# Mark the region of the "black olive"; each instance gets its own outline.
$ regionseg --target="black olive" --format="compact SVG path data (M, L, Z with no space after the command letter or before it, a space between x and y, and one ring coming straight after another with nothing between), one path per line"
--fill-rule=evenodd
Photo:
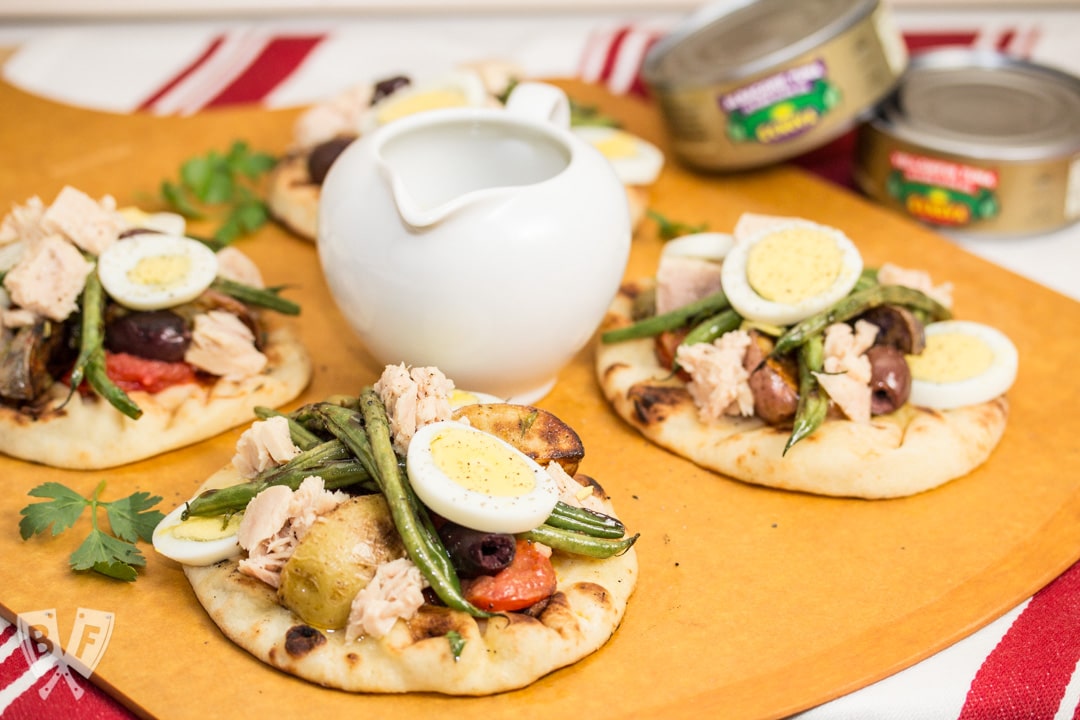
M866 354L871 363L871 374L870 387L872 392L871 401L871 413L875 415L893 412L907 402L910 394L911 380L910 370L903 353L894 347L886 345L875 345L868 350Z
M411 84L410 78L403 75L390 77L379 81L375 84L371 101L371 105L392 94L398 90Z
M168 310L156 310L154 311L134 312L116 317L108 322L105 329L105 346L109 351L127 353L145 358L173 362L182 361L191 340L190 331L182 317Z
M314 184L322 185L331 166L336 159L355 138L347 136L340 136L321 143L312 149L308 157L307 164L308 173L311 180Z

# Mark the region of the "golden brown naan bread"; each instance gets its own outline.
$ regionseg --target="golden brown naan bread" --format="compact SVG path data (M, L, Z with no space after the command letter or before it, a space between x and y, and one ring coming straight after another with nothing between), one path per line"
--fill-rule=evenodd
M268 181L266 202L273 218L291 232L307 240L315 241L317 234L318 205L321 189L320 185L312 181L307 166L307 150L299 149L290 152L281 158L271 172Z
M572 664L606 644L619 625L637 579L637 561L633 548L624 554L601 561L554 552L551 558L559 581L558 590L538 618L517 612L483 621L442 606L425 605L411 621L398 621L386 638L366 637L347 642L344 631L324 632L303 623L292 612L278 603L275 589L238 571L236 558L205 567L187 566L183 569L200 603L228 638L260 660L283 671L321 685L353 692L396 693L429 691L455 695L486 695L520 688L557 669ZM226 486L241 481L233 468L227 465L205 483L201 489ZM446 634L454 629L465 642L459 659L455 661ZM605 498L606 512L614 514Z
M219 380L213 385L191 383L173 386L155 394L138 391L128 394L144 413L136 421L125 416L100 397L75 395L60 410L44 410L36 419L10 407L0 407L0 453L21 459L67 469L90 470L113 467L150 457L209 438L252 419L254 406L278 406L296 398L308 383L312 372L309 356L292 329L284 325L271 328L263 351L269 360L266 369L260 374L240 382ZM56 409L68 396L68 386L57 382L51 389L47 407Z
M655 443L710 470L748 483L824 495L877 499L906 496L931 489L970 472L984 462L1002 437L1008 416L1008 404L1004 396L983 404L945 411L905 406L890 415L875 416L869 425L833 418L782 456L791 427L773 427L756 418L728 418L705 424L701 419L686 386L656 359L653 338L598 345L595 357L597 377L605 395L618 415ZM633 298L653 282L645 280L624 285L611 305L601 329L605 331L631 324Z

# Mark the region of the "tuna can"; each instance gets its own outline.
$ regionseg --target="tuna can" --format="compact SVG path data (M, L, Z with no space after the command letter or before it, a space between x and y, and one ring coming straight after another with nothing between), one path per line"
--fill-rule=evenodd
M915 56L894 94L880 105L875 115L860 128L856 148L855 182L868 196L942 230L974 236L1014 237L1048 232L1076 221L1080 215L1080 79L1061 71L990 51L952 49L931 51Z
M643 61L642 76L659 104L674 156L700 170L731 171L771 165L824 145L852 127L894 88L909 59L906 48L884 5L875 0L728 0L705 5L652 47Z

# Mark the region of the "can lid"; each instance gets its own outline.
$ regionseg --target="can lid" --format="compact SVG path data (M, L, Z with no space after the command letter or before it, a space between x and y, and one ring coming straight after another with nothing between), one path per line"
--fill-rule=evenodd
M879 114L895 133L910 141L951 153L1020 160L1060 156L1080 149L1080 79L1061 71L991 51L950 49L925 52L913 57L893 96L883 104Z
M777 66L833 39L871 13L878 4L876 0L776 0L723 0L706 5L692 14L673 31L650 49L643 63L643 75L651 85L667 87L707 85L745 78Z

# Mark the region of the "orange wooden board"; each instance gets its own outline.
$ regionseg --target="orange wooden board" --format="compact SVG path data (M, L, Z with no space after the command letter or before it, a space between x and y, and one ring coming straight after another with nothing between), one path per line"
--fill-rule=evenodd
M222 714L431 717L444 712L458 718L643 717L779 718L866 685L926 657L989 622L1050 581L1080 556L1080 494L1075 467L1080 466L1080 385L1070 371L1080 353L1080 304L988 264L918 226L792 168L781 168L723 178L695 176L671 164L653 190L652 206L668 217L728 231L742 211L797 215L842 228L857 242L870 266L887 260L930 270L937 281L954 281L957 316L992 323L1011 335L1022 355L1009 428L989 463L970 475L917 497L873 502L815 497L745 485L707 472L649 443L608 411L593 375L591 347L580 353L542 404L576 427L588 451L581 469L604 483L629 527L639 532L640 581L621 628L601 651L522 690L487 698L351 695L310 685L262 665L225 640L203 613L177 566L146 549L149 565L133 585L67 571L67 558L88 528L87 518L61 537L20 540L17 525L29 488L54 479L87 494L104 478L107 499L143 489L164 496L163 509L177 505L231 456L240 428L189 448L113 470L85 473L56 470L0 457L0 604L5 615L56 607L65 638L78 606L115 612L113 638L93 678L140 714L169 719L213 717ZM111 192L121 204L150 203L161 179L174 176L183 159L241 138L258 148L278 151L287 146L296 112L214 111L183 119L109 115L65 108L0 85L0 208L37 194L48 202L65 182L97 196ZM314 358L315 378L298 403L356 390L379 371L340 317L321 279L314 247L274 227L239 242L262 267L269 284L288 284L304 311L297 324ZM598 104L644 136L663 142L658 120L646 104L568 83L573 97ZM650 222L635 237L628 277L652 274L661 245Z

